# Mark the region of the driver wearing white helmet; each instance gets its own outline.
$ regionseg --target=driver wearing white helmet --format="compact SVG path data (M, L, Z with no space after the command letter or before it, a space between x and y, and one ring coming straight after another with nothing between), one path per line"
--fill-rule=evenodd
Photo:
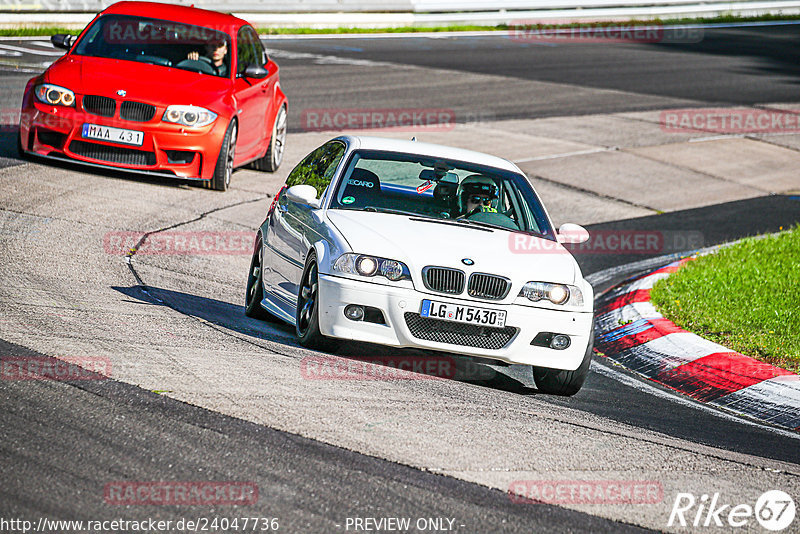
M498 188L494 180L486 176L476 174L466 177L459 185L458 198L458 207L461 219L479 212L486 212L497 213L498 195Z

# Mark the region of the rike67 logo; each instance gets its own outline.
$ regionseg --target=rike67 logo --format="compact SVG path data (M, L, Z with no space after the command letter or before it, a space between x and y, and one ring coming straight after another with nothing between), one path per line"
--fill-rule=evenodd
M778 490L770 490L761 495L753 507L749 504L731 504L721 501L719 492L710 496L704 493L699 499L691 493L679 493L676 498L666 527L753 527L753 519L757 520L761 527L770 531L781 531L793 524L796 513L796 506L792 498L785 492Z

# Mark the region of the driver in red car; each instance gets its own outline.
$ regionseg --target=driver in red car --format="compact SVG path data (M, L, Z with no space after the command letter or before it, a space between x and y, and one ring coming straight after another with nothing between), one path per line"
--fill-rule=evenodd
M206 61L210 61L211 64L215 69L217 76L227 76L227 66L225 60L228 50L226 39L220 39L222 38L206 42L205 49L205 53L202 57L198 51L193 51L188 54L187 59L194 60L200 60L201 58Z

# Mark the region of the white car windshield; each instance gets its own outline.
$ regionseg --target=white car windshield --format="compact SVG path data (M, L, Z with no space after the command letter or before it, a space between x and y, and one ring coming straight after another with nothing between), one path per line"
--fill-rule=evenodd
M335 209L385 212L454 221L529 233L555 239L553 231L541 203L523 175L499 169L462 162L402 153L361 150L354 153L334 194L330 208Z

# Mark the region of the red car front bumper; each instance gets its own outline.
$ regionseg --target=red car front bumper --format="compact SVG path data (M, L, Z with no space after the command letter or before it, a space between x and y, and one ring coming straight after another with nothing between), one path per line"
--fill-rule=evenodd
M111 117L87 111L84 106L84 98L79 94L75 107L53 106L40 103L26 93L21 114L20 137L23 150L36 155L66 158L86 163L129 170L163 174L192 179L211 179L229 120L220 116L210 125L200 128L189 128L161 121L165 110L160 107L144 105L137 109L137 120L127 120L121 117L121 104L118 100ZM141 146L93 139L84 137L84 124L96 125L142 132ZM107 115L113 112L102 111Z

